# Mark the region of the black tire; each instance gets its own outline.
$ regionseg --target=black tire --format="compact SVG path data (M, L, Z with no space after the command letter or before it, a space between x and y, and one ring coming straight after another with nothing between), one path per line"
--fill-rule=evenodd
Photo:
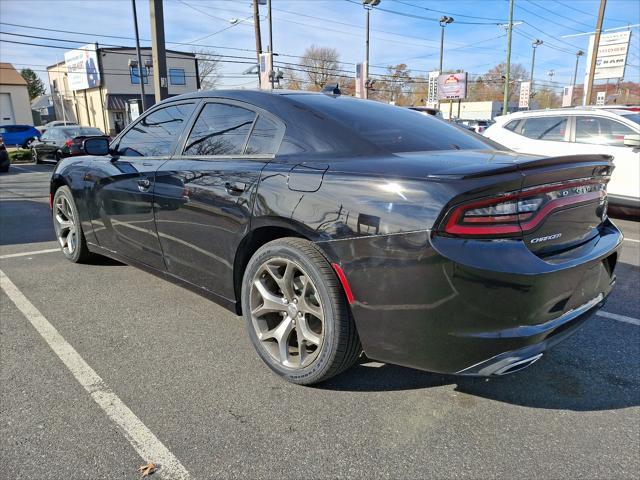
M37 154L37 150L36 149L32 147L31 150L32 160L34 160L36 164L42 164L42 162L39 158Z
M58 162L63 158L62 152L59 150L58 149L55 153L55 161Z
M356 361L362 351L361 344L343 290L334 271L319 249L312 242L298 238L283 238L265 244L251 257L244 274L242 289L242 310L249 336L259 356L273 371L290 382L305 385L313 384L324 381L350 368ZM259 339L252 322L250 292L253 280L260 268L267 261L275 258L290 260L301 266L315 286L324 313L323 341L312 363L303 367L290 368L273 358Z
M96 255L89 251L81 226L80 218L78 212L71 190L66 186L62 186L56 190L53 200L52 219L56 233L58 239L58 230L56 217L58 200L62 197L65 198L73 213L74 223L76 231L76 244L73 252L69 253L61 245L61 250L66 259L74 263L86 263Z

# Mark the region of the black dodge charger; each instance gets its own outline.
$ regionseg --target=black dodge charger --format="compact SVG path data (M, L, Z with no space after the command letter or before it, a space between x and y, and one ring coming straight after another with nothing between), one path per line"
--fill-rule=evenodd
M602 305L612 289L622 234L608 218L606 185L614 168L610 156L590 155L544 158L513 153L435 118L406 109L334 94L293 92L215 91L174 97L153 107L109 143L103 137L84 140L84 155L59 162L50 181L53 224L64 255L73 262L83 262L98 253L144 269L204 295L245 318L248 333L260 357L275 372L290 381L306 385L322 381L349 368L363 352L371 359L437 372L470 375L501 375L524 368L539 359L547 348L568 336Z

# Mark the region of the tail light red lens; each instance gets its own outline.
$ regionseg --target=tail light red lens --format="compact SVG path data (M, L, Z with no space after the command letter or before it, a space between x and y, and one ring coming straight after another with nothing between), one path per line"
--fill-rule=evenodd
M74 142L74 140L73 139L69 139L65 141L65 146L69 147L70 149L73 146Z
M578 204L603 200L606 196L606 187L602 180L586 179L527 188L520 192L509 193L486 199L476 200L454 207L446 217L444 229L445 233L457 236L485 236L489 237L504 236L525 233L534 229L550 214L559 209Z

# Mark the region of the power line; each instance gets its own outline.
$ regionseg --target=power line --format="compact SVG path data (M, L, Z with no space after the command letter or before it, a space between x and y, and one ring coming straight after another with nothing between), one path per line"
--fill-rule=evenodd
M397 3L428 11L432 11L438 13L459 17L476 19L485 20L490 20L497 21L501 23L509 22L505 19L503 19L486 17L482 17L467 15L460 13L439 10L426 7L419 5L412 4L401 0L393 0Z
M584 26L588 28L593 28L593 25L581 22L560 14L560 13L556 12L545 7L532 0L528 0L529 3L535 6L540 9L544 10L559 17L569 21L573 23L578 24Z

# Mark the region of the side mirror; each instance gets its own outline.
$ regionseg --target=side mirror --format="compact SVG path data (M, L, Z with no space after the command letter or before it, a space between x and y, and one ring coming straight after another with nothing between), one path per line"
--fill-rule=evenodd
M98 137L96 138L88 138L83 141L82 147L84 152L88 155L98 155L100 156L109 154L109 140L106 138Z
M640 134L628 134L630 135L625 135L623 141L625 146L636 148L640 147Z

